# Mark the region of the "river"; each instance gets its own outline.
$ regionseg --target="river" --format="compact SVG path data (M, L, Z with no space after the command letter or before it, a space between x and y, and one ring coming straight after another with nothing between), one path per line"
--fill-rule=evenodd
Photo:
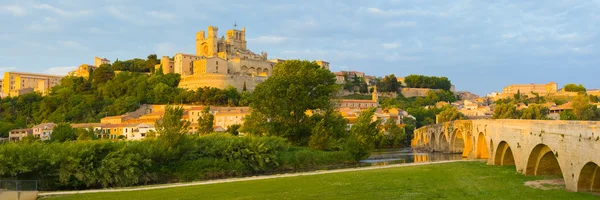
M395 164L410 163L429 162L444 161L457 160L461 160L462 158L461 154L454 154L440 153L418 152L410 148L401 148L397 149L382 149L376 150L366 159L359 162L372 165L384 165Z

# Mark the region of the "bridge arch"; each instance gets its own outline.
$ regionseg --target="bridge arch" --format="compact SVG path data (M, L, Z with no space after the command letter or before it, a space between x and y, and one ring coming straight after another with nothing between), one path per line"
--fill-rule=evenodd
M502 140L499 144L494 157L494 165L503 166L514 166L515 162L514 155L510 147L507 142L503 141Z
M596 163L592 162L587 162L589 163L585 164L580 173L579 178L577 185L577 191L590 192L600 192L600 168Z
M451 141L452 152L457 153L464 153L465 146L465 142L464 137L461 131L459 130L455 130Z
M431 135L430 138L430 146L432 149L433 150L437 151L438 149L436 148L437 140L436 135L433 131L430 135Z
M486 141L485 136L481 131L478 135L477 141L476 156L477 159L486 159L489 157L489 153L488 146Z
M529 155L525 172L526 172L526 175L562 175L562 171L559 163L557 158L555 154L547 145L543 144L539 144L535 146Z

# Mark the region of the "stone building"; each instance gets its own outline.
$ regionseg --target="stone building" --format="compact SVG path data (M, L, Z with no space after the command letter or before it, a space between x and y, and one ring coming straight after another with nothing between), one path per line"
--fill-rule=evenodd
M60 76L44 74L31 73L19 72L5 72L2 87L2 92L5 95L14 97L33 92L39 92L43 94L47 94L51 88L59 84L61 79L64 77Z
M181 80L178 87L193 90L203 87L212 87L223 89L232 86L241 91L246 85L246 89L252 91L258 84L263 82L272 74L273 68L276 63L284 61L279 59L269 60L266 52L254 53L247 48L246 29L237 30L235 29L227 30L225 36L218 37L218 28L214 26L209 26L206 31L203 30L196 33L196 50L195 54L178 53L171 59L167 57L162 57L160 64L156 65L154 69L162 69L163 73L174 73L181 74ZM315 61L323 68L329 69L329 63L324 61Z
M541 95L545 95L557 93L558 89L558 87L557 83L551 82L547 84L516 84L510 85L504 88L502 94L515 94L519 93L528 95L532 93L532 92L537 93Z

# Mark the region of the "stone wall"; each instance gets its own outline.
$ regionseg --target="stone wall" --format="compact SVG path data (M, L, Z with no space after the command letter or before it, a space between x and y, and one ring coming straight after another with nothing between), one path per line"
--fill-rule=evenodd
M225 89L229 86L233 86L239 91L243 90L244 82L246 85L246 89L249 91L253 91L256 86L266 80L266 77L246 75L244 74L196 74L191 76L184 76L180 82L179 87L184 89L195 90L198 88L207 87L213 87L221 89Z

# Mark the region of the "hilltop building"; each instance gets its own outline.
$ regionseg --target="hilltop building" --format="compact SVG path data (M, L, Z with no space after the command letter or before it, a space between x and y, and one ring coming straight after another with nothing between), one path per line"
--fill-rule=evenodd
M279 59L269 60L266 52L262 52L258 54L251 51L247 48L246 31L245 27L240 30L235 29L227 30L225 36L218 37L218 27L213 26L209 26L206 31L200 31L196 33L196 50L195 54L178 53L171 58L164 56L161 59L160 64L156 65L154 69L162 69L163 73L174 73L181 74L181 80L178 87L193 90L203 87L212 87L223 89L232 86L241 91L246 85L246 89L252 91L258 84L263 82L272 74L273 68L276 63L284 61ZM315 61L324 68L329 69L329 63L324 61Z
M516 84L510 85L504 88L502 94L516 94L520 92L522 94L526 94L537 93L543 96L545 95L557 93L558 89L558 84L554 82L551 82L547 84Z
M14 97L29 93L35 92L39 92L43 94L47 94L50 90L54 86L58 85L63 77L54 75L43 74L20 72L4 72L4 78L2 81L2 90L3 96L10 96Z

